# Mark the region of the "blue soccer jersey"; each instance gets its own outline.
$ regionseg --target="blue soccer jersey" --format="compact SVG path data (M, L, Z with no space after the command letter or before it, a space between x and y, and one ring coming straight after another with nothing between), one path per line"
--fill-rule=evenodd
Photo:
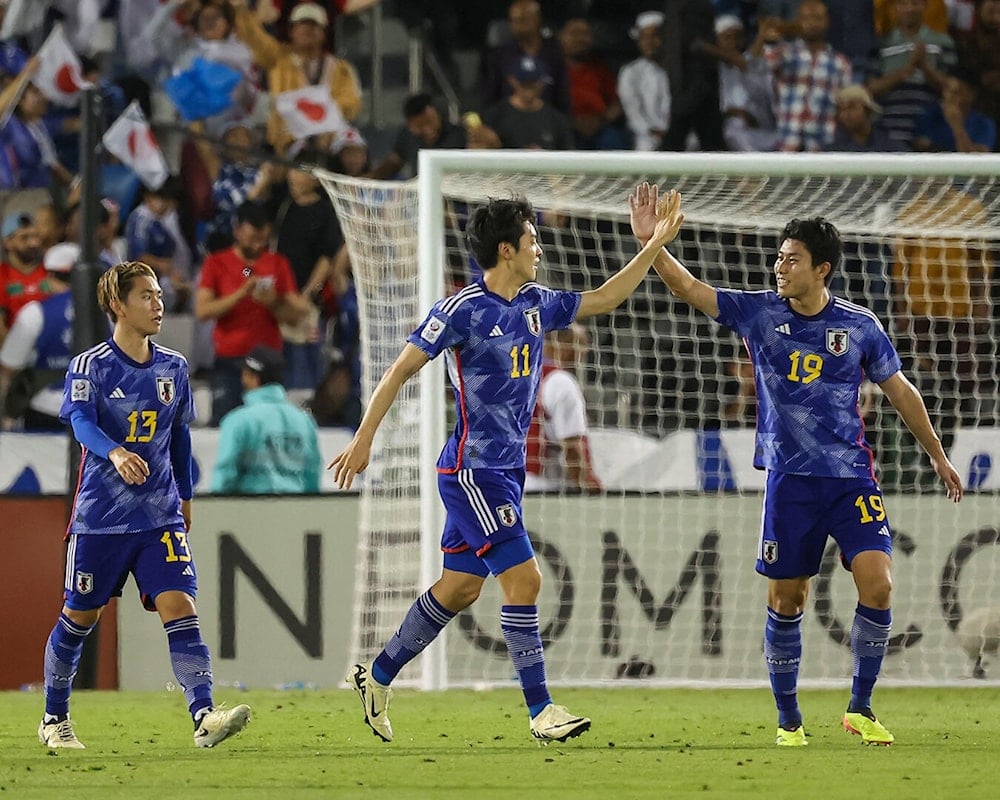
M858 403L859 389L865 374L873 382L882 383L901 369L901 360L877 317L867 309L839 298L833 298L819 314L809 317L795 313L774 291L717 290L718 321L741 335L753 362L757 400L757 424L754 466L799 475L849 478L874 476L873 455L865 439Z
M525 462L525 440L537 397L542 370L543 341L546 331L566 328L574 321L582 299L580 293L556 291L529 281L510 302L489 291L481 281L437 302L419 327L407 339L433 358L444 352L456 400L456 425L436 464L441 472L482 468L497 469L524 468Z
M75 411L80 411L113 441L147 461L150 473L143 485L127 485L110 461L84 450L79 482L68 532L79 534L113 534L184 528L179 495L172 466L170 448L173 428L190 424L194 417L187 362L183 355L151 343L152 358L141 365L125 355L111 339L93 347L74 358L67 373L60 416L66 422Z

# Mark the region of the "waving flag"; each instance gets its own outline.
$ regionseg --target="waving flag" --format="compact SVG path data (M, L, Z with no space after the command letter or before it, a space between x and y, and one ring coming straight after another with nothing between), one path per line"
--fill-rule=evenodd
M7 0L3 24L0 28L0 39L9 39L24 36L28 36L43 27L47 13L51 9L59 11L65 20L69 37L81 52L90 52L88 48L94 43L94 33L99 21L101 6L100 0Z
M292 136L298 139L304 139L310 136L326 133L336 132L346 129L348 125L337 104L332 98L326 86L316 86L279 93L275 99L275 108L281 116Z
M171 77L164 84L165 91L177 109L186 121L201 119L221 113L233 105L233 91L242 79L241 73L227 65L213 62L197 57L189 69Z
M79 58L70 46L60 25L56 24L38 52L39 66L31 80L47 98L61 106L74 106L80 101L80 91L93 85L83 79Z
M106 149L135 172L146 186L155 189L160 187L170 174L161 150L138 102L134 100L108 129L101 140Z

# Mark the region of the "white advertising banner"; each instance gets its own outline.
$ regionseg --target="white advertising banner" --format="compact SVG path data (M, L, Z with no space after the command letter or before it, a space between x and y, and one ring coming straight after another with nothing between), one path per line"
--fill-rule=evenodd
M723 681L731 685L767 683L761 653L766 581L754 572L760 497L678 495L670 497L530 497L524 511L536 543L545 582L540 607L550 682L595 684L615 680L620 672L652 671L651 680L665 685ZM203 499L195 502L195 528L191 536L200 582L198 602L202 628L213 654L217 682L253 688L303 684L332 687L341 685L353 628L365 609L356 607L353 592L357 552L358 498ZM884 668L884 682L935 684L969 680L972 664L958 644L955 627L968 612L1000 606L1000 503L995 495L970 495L957 508L941 497L890 496L886 500L895 539L892 646ZM817 684L848 685L852 660L848 644L855 603L853 581L831 548L813 585L804 623L803 680ZM500 598L491 580L478 603L447 627L448 685L509 684L514 680L498 625ZM155 616L141 609L131 582L119 607L122 689L155 689L173 681L162 628Z

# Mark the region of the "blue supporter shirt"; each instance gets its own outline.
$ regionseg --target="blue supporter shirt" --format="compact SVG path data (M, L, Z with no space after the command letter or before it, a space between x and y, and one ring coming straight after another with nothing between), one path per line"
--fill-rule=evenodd
M503 469L524 468L526 455L526 437L537 397L542 370L543 341L546 331L567 328L575 319L582 298L579 293L553 290L532 282L526 283L510 302L493 293L481 281L467 286L451 297L438 301L418 328L407 339L433 359L444 351L456 401L456 425L436 464L440 473L472 468Z
M901 360L878 319L870 310L834 296L819 314L809 317L796 313L774 291L745 291L717 289L718 321L741 335L753 362L757 400L757 424L754 467L801 475L847 478L875 476L872 452L864 436L864 428L858 406L859 389L865 374L874 384L885 381L901 369Z
M143 485L126 485L111 462L84 449L80 477L69 529L72 534L119 534L158 530L183 530L184 522L180 509L180 499L171 459L171 441L175 427L188 426L195 417L186 359L179 353L151 343L152 357L142 365L125 355L111 339L84 351L72 360L66 378L60 418L67 422L75 411L80 411L112 440L143 458L149 466L150 474Z

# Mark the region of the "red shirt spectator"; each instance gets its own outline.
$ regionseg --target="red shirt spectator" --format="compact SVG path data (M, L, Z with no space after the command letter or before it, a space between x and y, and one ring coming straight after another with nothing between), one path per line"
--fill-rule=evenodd
M23 214L12 214L3 220L2 233L5 259L0 263L0 340L1 344L20 309L30 302L42 299L53 292L41 259L40 241L30 216Z

